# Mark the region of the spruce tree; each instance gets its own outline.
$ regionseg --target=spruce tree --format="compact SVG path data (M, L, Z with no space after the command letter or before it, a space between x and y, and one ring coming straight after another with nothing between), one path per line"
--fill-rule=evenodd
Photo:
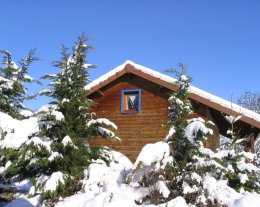
M188 155L184 154L188 151L187 149L189 144L187 139L184 139L185 135L185 129L188 123L187 120L190 114L192 113L191 104L188 98L188 90L190 85L191 79L190 77L186 76L183 72L186 70L184 65L180 63L181 70L182 68L182 73L179 73L178 70L168 70L168 72L172 72L176 74L179 79L174 84L178 89L170 94L169 102L170 106L169 107L169 111L168 115L169 119L166 126L170 129L166 139L167 139L167 142L172 142L174 147L174 156L176 160L182 160Z
M28 95L26 85L28 83L35 82L40 83L35 80L28 75L28 70L31 64L38 59L35 55L35 50L30 50L27 57L19 62L20 67L18 67L12 59L11 55L8 51L4 50L0 50L0 52L3 56L2 67L0 65L0 111L7 113L15 118L22 118L19 111L27 108L23 104L25 100L31 99L35 97L34 95Z
M88 64L87 55L88 52L91 47L86 45L87 39L84 35L81 35L72 50L71 54L68 53L68 49L63 46L61 50L61 59L52 64L60 70L57 74L50 74L43 77L45 79L50 79L51 83L48 85L51 87L40 92L40 95L47 95L53 99L50 103L51 107L48 109L57 111L63 115L63 119L62 124L55 124L55 129L49 130L48 131L55 134L56 138L62 139L64 136L68 135L74 139L77 138L91 138L92 135L101 135L110 138L115 138L114 133L101 133L100 127L107 126L109 125L116 129L115 125L108 121L100 120L93 122L92 118L96 115L90 111L92 110L93 102L87 97L88 93L85 89L85 87L90 81L88 69L94 66ZM44 121L50 117L45 116Z
M61 53L62 59L54 62L54 66L59 67L59 73L52 75L50 74L43 77L51 79L50 88L40 92L41 95L49 95L52 99L48 106L44 106L36 112L39 122L39 132L31 135L26 142L21 145L18 150L6 149L1 158L0 162L0 166L4 166L8 163L12 163L0 176L6 183L10 183L14 181L20 181L26 178L30 179L33 185L29 193L34 196L36 191L41 193L41 198L45 201L49 199L50 203L44 203L48 206L60 196L68 196L80 190L81 184L80 180L84 177L84 171L90 163L97 159L102 159L108 163L109 159L102 153L102 149L89 146L87 140L97 135L101 135L107 138L116 138L115 134L106 127L116 128L116 125L104 118L93 119L94 113L91 112L92 101L87 98L87 92L84 88L89 83L88 70L90 66L87 62L86 55L90 47L86 45L86 38L83 34L75 44L71 54L68 53L66 48L62 47ZM49 185L49 183L53 183L53 179L57 179L57 185Z
M61 112L64 116L64 121L62 125L57 129L57 137L63 137L67 135L74 137L84 137L86 130L85 131L86 120L90 117L90 113L87 112L91 105L91 101L87 97L87 93L84 88L90 81L89 77L88 70L91 65L87 64L87 59L86 55L91 46L85 44L87 39L83 34L79 39L75 46L72 50L72 54L69 54L64 46L62 47L61 54L62 55L61 60L55 62L52 64L60 70L56 75L47 75L43 77L51 80L52 82L49 84L51 88L48 90L41 91L41 95L45 95L49 96L53 98L53 101L49 104L55 105L57 111Z

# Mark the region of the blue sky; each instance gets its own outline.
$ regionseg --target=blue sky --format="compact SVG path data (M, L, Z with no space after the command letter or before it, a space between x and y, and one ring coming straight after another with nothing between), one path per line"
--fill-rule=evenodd
M260 67L260 1L256 0L167 0L160 1L150 0L98 0L94 1L84 0L0 0L0 48L9 50L13 55L15 62L25 57L30 48L37 48L37 56L42 59L29 70L30 75L37 78L45 74L58 72L51 66L51 62L60 58L59 49L62 44L71 48L79 35L83 32L92 39L88 42L95 48L88 55L89 63L95 64L98 68L90 70L92 80L121 64L128 59L161 72L169 68L174 67L180 62L188 65L188 73L193 79L193 85L230 101L232 95L235 102L237 97L247 91L259 91ZM46 98L38 98L38 100L26 104L30 107L35 109L46 103ZM29 90L36 91L43 87L32 85Z

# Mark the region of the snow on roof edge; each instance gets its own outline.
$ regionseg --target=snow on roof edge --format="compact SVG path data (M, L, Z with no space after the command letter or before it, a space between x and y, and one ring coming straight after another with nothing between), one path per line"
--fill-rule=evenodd
M189 92L192 93L204 98L210 101L220 105L226 108L232 109L233 111L238 113L244 116L252 119L258 122L260 122L260 114L257 113L226 100L220 97L214 95L210 93L193 86L190 86ZM125 69L126 65L129 64L134 67L134 68L152 76L160 79L167 82L173 83L177 81L176 79L161 73L154 70L141 65L137 64L132 61L128 60L125 61L125 62L112 70L93 81L87 85L85 86L85 90L89 90L93 87L103 82L124 69Z

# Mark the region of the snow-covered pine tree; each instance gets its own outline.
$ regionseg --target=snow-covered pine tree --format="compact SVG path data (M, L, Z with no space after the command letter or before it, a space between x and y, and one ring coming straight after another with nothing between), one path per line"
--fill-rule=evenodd
M169 121L166 123L169 128L169 132L165 140L172 143L173 147L173 154L174 162L173 166L168 166L166 178L171 192L169 197L183 196L187 203L199 205L207 201L209 203L206 198L201 203L200 199L204 192L202 185L202 176L207 170L199 167L199 162L207 157L204 151L203 143L212 132L213 131L205 126L205 121L201 118L197 118L189 119L189 116L193 113L191 104L188 98L188 94L191 80L183 71L186 70L184 64L179 64L183 72L179 74L177 70L170 70L173 72L179 77L178 81L174 83L177 87L177 90L170 95L169 101L170 105L169 110Z
M32 196L39 193L46 205L50 205L59 196L68 196L80 190L81 182L84 170L93 160L102 159L106 162L110 160L103 154L101 149L88 147L87 139L97 135L101 135L107 138L117 138L113 132L106 127L110 127L116 129L116 125L105 118L93 119L94 114L89 110L92 103L87 97L87 91L85 91L85 85L89 83L88 69L91 65L87 64L86 53L90 47L86 45L86 38L83 34L75 44L71 54L67 54L67 50L64 46L61 52L62 56L61 60L53 63L61 70L57 74L44 76L51 79L50 88L43 90L40 94L46 94L53 98L49 106L44 106L36 112L39 122L39 132L30 135L27 141L21 145L18 149L7 149L1 158L0 162L0 166L8 166L0 175L5 183L11 183L15 181L21 181L25 179L29 179L33 185L29 193ZM47 203L46 199L51 202Z
M183 158L187 156L186 155L187 150L185 150L188 145L188 140L184 139L184 135L185 129L188 123L187 122L188 116L192 113L191 104L188 98L188 91L190 84L191 79L188 77L183 73L179 73L178 70L174 70L170 69L172 70L168 70L168 72L172 72L176 74L179 78L177 82L173 84L179 89L170 94L169 103L170 104L169 109L169 115L168 113L169 120L167 123L167 127L170 129L166 139L167 142L172 142L175 150L174 151L174 156L176 160L183 160ZM180 64L179 66L181 67L182 71L186 70L184 65Z
M166 125L169 129L169 132L165 139L166 143L171 143L173 158L167 160L174 160L167 163L167 164L163 161L156 163L156 170L146 176L145 174L139 182L141 186L145 186L152 187L149 185L156 185L163 182L168 192L169 192L167 196L157 189L159 188L154 188L154 192L149 192L156 197L147 196L144 200L147 203L158 204L169 200L175 197L182 196L186 199L187 203L194 204L198 204L197 197L203 192L199 187L191 191L187 191L189 185L196 185L200 186L201 184L200 180L193 179L201 176L195 174L196 170L192 164L195 163L195 158L198 158L202 156L201 147L203 147L203 142L207 134L211 133L211 130L206 128L202 119L196 119L188 120L190 115L193 113L191 104L188 98L188 94L191 78L185 75L185 65L180 64L183 73L179 73L178 70L168 70L169 72L173 72L177 75L178 79L174 84L176 86L177 90L171 93L169 99L169 120ZM158 163L162 163L160 167L158 167Z
M103 126L112 126L112 128L116 128L116 126L107 120L108 121L98 121L94 122L92 118L96 115L90 112L93 105L93 101L87 98L87 90L86 92L85 87L90 81L88 69L93 67L87 60L87 53L91 47L86 45L87 39L83 33L79 38L70 55L67 51L67 49L63 46L61 50L61 60L55 62L52 64L60 70L57 74L49 74L44 76L43 78L51 80L50 87L49 89L45 89L39 93L42 95L47 95L54 99L49 103L53 106L48 109L60 112L63 116L63 121L61 125L57 124L55 126L55 130L48 128L48 132L50 130L53 136L54 130L57 138L62 138L67 135L73 138L89 138L93 135L99 134L108 138L114 138L116 137L111 131L101 130Z
M35 97L34 95L28 95L26 85L28 83L35 82L39 83L28 75L28 71L29 67L32 63L39 59L35 55L35 50L30 50L27 57L19 62L20 67L18 67L12 59L11 55L8 51L4 50L0 50L0 52L3 56L2 67L0 65L0 110L10 115L15 118L22 118L22 116L19 112L21 110L27 108L23 105L23 101L31 99Z
M40 94L49 96L53 98L53 100L50 104L54 105L58 111L64 115L64 120L61 126L57 127L56 128L57 137L63 137L66 135L73 137L84 137L86 134L86 120L90 118L91 114L87 112L90 107L92 102L87 98L87 93L84 88L90 81L88 73L88 68L92 66L87 63L87 59L86 55L91 46L85 44L87 39L83 34L79 39L72 51L72 54L69 54L64 46L62 47L61 54L62 56L60 61L56 61L52 64L60 70L57 74L53 75L47 75L42 78L51 79L52 82L48 85L52 88L41 91Z

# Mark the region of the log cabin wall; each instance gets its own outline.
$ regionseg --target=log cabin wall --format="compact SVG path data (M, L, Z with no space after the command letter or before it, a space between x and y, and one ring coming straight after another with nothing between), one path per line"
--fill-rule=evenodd
M107 146L121 152L127 156L131 161L135 161L142 148L146 144L156 142L164 139L168 132L168 129L161 126L166 123L168 119L168 105L169 107L168 99L170 91L152 82L130 73L122 76L89 96L97 104L93 110L97 115L97 117L107 118L112 121L118 126L118 130L116 132L117 136L121 138L121 142L108 140L101 138L96 139L90 142L91 145L98 145ZM132 114L124 114L120 112L121 100L121 90L141 89L141 112ZM190 117L203 117L206 121L210 120L214 122L207 112L207 108L202 105L194 107L195 113ZM214 139L217 139L213 144L209 143L210 140L204 144L208 147L215 149L218 143L218 128L214 129L215 135Z
M156 142L164 139L168 132L167 128L160 126L167 122L168 118L168 97L168 92L164 90L157 85L140 77L131 74L127 74L101 89L101 92L90 95L90 98L95 101L96 105L93 110L97 115L99 117L107 118L112 121L118 126L118 130L116 132L117 136L121 138L121 142L107 140L100 138L94 140L89 144L96 145L104 145L116 149L124 154L132 161L134 161L144 145L150 143ZM127 89L141 89L141 112L132 114L122 114L120 110L121 98L121 91Z

